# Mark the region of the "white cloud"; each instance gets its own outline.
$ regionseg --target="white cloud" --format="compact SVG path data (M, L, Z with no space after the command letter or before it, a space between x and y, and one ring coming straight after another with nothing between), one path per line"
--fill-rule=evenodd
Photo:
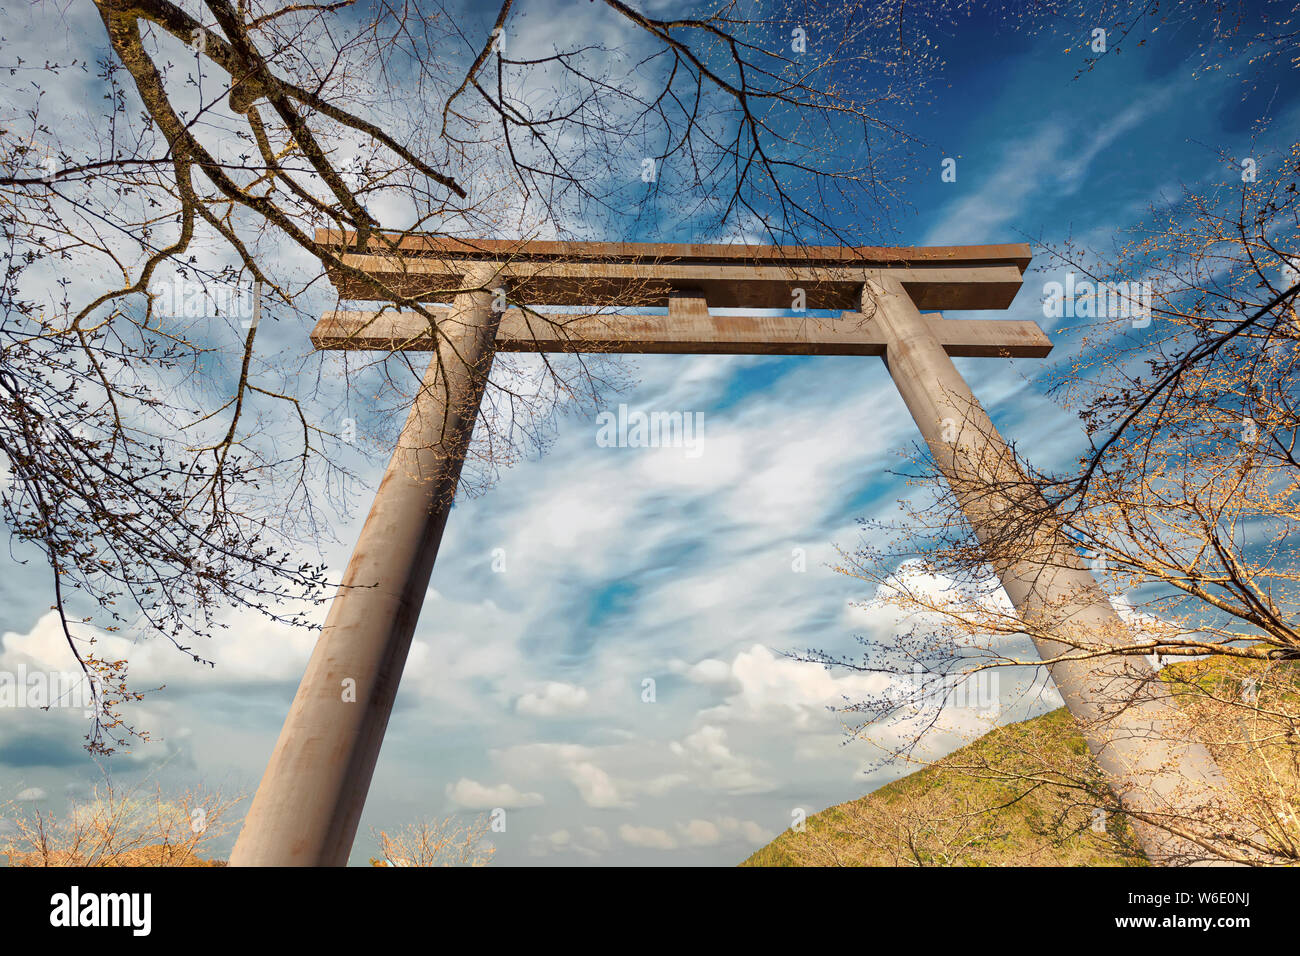
M529 853L538 858L553 853L571 852L589 858L597 857L611 846L609 837L601 827L585 826L580 833L575 834L567 829L561 829L545 835L533 835L529 841Z
M569 779L578 789L584 803L591 807L606 808L625 806L626 802L620 795L618 787L608 773L590 762L572 764L568 769Z
M731 667L726 661L709 658L690 665L680 661L673 661L671 668L675 673L681 673L686 679L695 683L710 684L723 683L731 679Z
M742 841L752 845L769 843L774 837L773 833L752 820L741 820L734 817L723 817L715 821L696 818L684 824L679 823L676 828L685 843L692 846L712 846L728 841Z
M94 651L100 658L128 660L130 678L134 686L194 684L210 687L273 681L295 681L302 675L317 633L272 622L255 613L227 616L227 629L214 629L211 642L194 642L194 653L214 662L214 668L194 662L190 655L180 651L168 640L133 627L113 634L84 624L72 624L73 637L96 641ZM41 615L26 634L7 630L0 639L0 668L12 670L19 664L50 671L69 671L77 669L55 610Z
M541 794L529 792L525 793L508 784L500 784L495 786L485 785L467 778L461 778L454 784L449 784L446 788L447 795L460 806L471 809L515 808L541 805L544 801Z
M37 787L33 787L24 789L17 794L15 799L21 802L31 802L40 801L46 799L47 794L44 789Z
M776 833L751 820L741 821L730 818L725 818L722 822L723 828L729 831L733 828L738 831L743 839L752 844L764 845L776 838Z
M816 729L833 720L827 710L827 706L844 704L845 699L859 700L884 690L893 680L887 675L847 673L838 674L819 664L779 657L765 646L756 644L736 656L731 666L732 676L738 688L723 704L705 711L702 716L711 721L755 720L776 721L796 729Z
M584 804L597 808L618 808L632 805L624 795L620 782L596 763L598 754L619 755L621 747L595 748L574 744L550 743L537 743L520 745L492 752L498 763L512 775L551 780L558 776L566 779L575 786Z
M750 761L732 752L726 743L727 731L722 727L706 724L679 742L670 743L670 750L688 762L692 766L705 772L704 786L732 793L758 792L771 787L771 783L757 776L752 770Z
M425 704L434 720L482 723L486 704L498 699L499 703L490 709L505 711L513 694L509 688L512 683L533 682L519 646L527 627L527 616L503 608L489 598L458 600L432 588L425 597L422 626L418 629L402 677L403 694L414 694Z
M598 850L602 850L607 849L610 845L610 840L607 834L601 827L595 826L587 826L583 828L583 833L588 843L594 848Z
M1059 161L1058 154L1073 141L1068 127L1064 122L1044 121L1031 134L1004 143L1001 160L976 191L960 191L956 184L948 186L955 196L963 196L944 207L943 213L925 235L923 245L990 242L1019 217L1034 195L1051 182L1050 172ZM979 167L971 162L958 160L958 182L971 175Z
M542 717L551 717L579 712L585 708L589 700L589 695L585 688L561 682L552 681L545 684L540 693L528 693L517 699L516 710L521 714Z
M647 826L639 826L628 824L621 824L618 830L620 838L626 843L633 846L652 849L669 850L676 849L678 845L677 840L665 830Z
M685 824L678 824L678 829L686 843L695 846L711 846L722 841L722 833L716 824L702 819L694 819Z
M656 777L650 780L642 786L642 790L646 793L653 796L661 796L675 788L687 783L690 779L687 775L680 773L668 773Z

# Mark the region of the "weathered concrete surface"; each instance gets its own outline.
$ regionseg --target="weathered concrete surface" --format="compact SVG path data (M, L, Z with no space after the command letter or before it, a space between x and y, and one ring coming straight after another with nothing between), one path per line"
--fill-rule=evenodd
M945 263L955 265L997 262L1014 265L1023 272L1032 260L1032 247L1026 243L907 247L686 243L644 243L510 239L466 239L418 234L371 234L366 249L356 248L357 233L324 228L316 230L315 241L324 244L338 244L349 252L443 257L470 260L512 261L617 262L675 261L712 263L743 262L755 265L778 263L831 264L862 263L878 265Z
M287 718L231 856L232 866L345 865L348 859L468 445L492 359L499 314L491 311L492 293L477 290L458 295L443 327L446 336L433 358L382 481ZM475 265L462 287L492 288L496 271L489 265Z
M664 307L675 290L699 289L713 308L791 309L794 304L794 289L802 289L807 309L855 309L862 283L881 268L876 264L754 264L740 260L727 262L640 261L636 262L516 260L501 267L521 299L534 305ZM890 266L919 307L929 309L1001 309L1009 306L1023 282L1021 270L1012 262L949 264L941 261ZM387 301L396 294L421 301L446 302L449 290L456 288L466 260L440 257L408 257L346 254L341 258L351 271L332 270L331 276L342 298Z
M535 305L577 305L664 306L674 290L697 289L714 308L792 308L793 288L803 289L808 309L856 310L861 283L876 270L886 269L898 275L915 303L923 309L1001 309L1012 303L1033 253L1027 244L915 247L841 247L644 243L569 242L497 239L467 240L418 235L372 235L364 249L357 246L356 234L324 229L316 231L317 242L336 245L343 265L328 270L341 298L391 302L390 293L432 302L448 302L447 289L455 288L468 263L489 259L500 264L519 300Z
M508 309L501 319L496 342L497 352L582 352L636 354L884 355L886 342L879 328L855 311L833 318L696 314L642 315L618 314L570 315ZM428 350L434 345L428 318L416 312L326 311L310 336L318 350ZM948 355L967 357L1046 357L1053 345L1035 321L969 319L946 320L939 314L926 315ZM437 323L447 310L431 308Z

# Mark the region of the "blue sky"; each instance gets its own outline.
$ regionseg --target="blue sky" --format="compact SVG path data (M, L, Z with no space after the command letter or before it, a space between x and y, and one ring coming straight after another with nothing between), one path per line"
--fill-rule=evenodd
M857 518L896 518L899 499L913 493L895 474L917 437L903 404L876 358L652 357L617 359L638 382L600 407L703 414L703 452L694 458L675 448L599 447L594 413L565 417L547 455L518 463L483 497L458 502L448 526L352 859L363 864L375 848L369 832L432 816L507 808L507 831L494 836L499 864L735 864L790 824L795 809L810 812L861 795L913 767L879 764L872 744L848 741L832 706L878 690L877 679L831 671L784 657L807 646L852 653L860 633L883 637L904 624L871 602L861 583L832 571L837 549L858 545ZM1028 37L982 16L957 19L939 47L949 66L912 128L927 146L892 243L903 245L1082 240L1102 254L1155 203L1191 184L1227 179L1218 151L1250 155L1252 124L1270 108L1281 131L1296 129L1295 82L1249 90L1223 72L1194 77L1196 37L1164 36L1073 81L1083 57L1057 32ZM107 763L116 779L253 791L310 651L312 636L248 617L231 617L209 651L217 667L197 666L160 641L123 645L139 687L167 684L132 710L156 738ZM1045 323L1059 345L1049 361L957 360L1000 429L1040 466L1065 465L1081 440L1078 421L1043 394L1055 366L1073 356L1072 333ZM80 748L83 723L74 712L11 710L0 713L0 797L57 810L93 786L102 771ZM0 559L0 668L67 668L39 559L17 547ZM955 709L926 752L942 754L990 725L1058 705L1051 688L1029 692L1007 680L997 715ZM355 462L370 488L354 490L322 553L338 574L387 458L376 452ZM1040 255L1006 318L1041 320L1042 285L1064 271ZM307 326L276 326L285 368L307 367ZM71 10L68 30L43 43L77 45L100 30ZM12 39L31 29L30 13L6 10L3 32ZM957 182L940 182L940 159L958 158ZM342 381L337 357L319 366L336 391ZM642 700L646 679L655 681L655 702ZM885 745L906 729L881 727Z

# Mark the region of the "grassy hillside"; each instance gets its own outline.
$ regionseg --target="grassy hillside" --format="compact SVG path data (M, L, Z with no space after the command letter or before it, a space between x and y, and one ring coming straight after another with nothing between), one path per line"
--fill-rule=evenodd
M1033 719L1001 727L925 768L862 797L809 817L802 834L788 830L743 862L745 866L904 865L1048 865L1147 866L1127 824L1114 814L1097 821L1093 808L1108 802L1108 791L1071 715L1063 708ZM1206 743L1231 784L1242 818L1265 834L1275 863L1294 863L1300 840L1300 740L1296 730L1300 709L1300 664L1214 658L1170 664L1160 673L1198 737Z
M743 866L1036 865L1146 866L1127 825L1115 817L1104 820L1105 832L1095 832L1086 792L1069 794L1024 778L1047 766L1086 766L1092 762L1068 712L1063 708L1036 718L1000 727L926 768L884 786L860 799L830 808L808 818L804 832L786 831L744 861Z

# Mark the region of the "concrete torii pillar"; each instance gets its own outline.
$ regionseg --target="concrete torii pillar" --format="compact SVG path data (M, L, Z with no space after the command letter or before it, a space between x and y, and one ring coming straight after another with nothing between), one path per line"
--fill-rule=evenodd
M1144 656L1086 656L1105 645L1123 645L1129 631L1076 553L1041 529L1026 534L1020 515L1027 503L1044 503L1035 491L1032 502L1016 501L1012 491L990 493L990 487L1028 488L1010 450L898 280L884 275L863 288L863 313L873 313L887 343L883 361L979 540L993 547L990 559L1012 603L1025 621L1035 622L1064 641L1033 638L1041 659L1050 661L1069 654L1086 658L1052 663L1048 668L1068 710L1081 724L1086 741L1123 804L1141 844L1154 862L1204 862L1207 854L1191 839L1158 825L1177 822L1189 807L1211 808L1226 792L1228 784L1203 744L1187 742L1176 709L1158 689L1160 680Z
M482 264L470 270L446 320L440 324L441 337L381 483L230 859L230 865L343 865L347 862L469 443L492 360L500 313L492 310L494 267Z

